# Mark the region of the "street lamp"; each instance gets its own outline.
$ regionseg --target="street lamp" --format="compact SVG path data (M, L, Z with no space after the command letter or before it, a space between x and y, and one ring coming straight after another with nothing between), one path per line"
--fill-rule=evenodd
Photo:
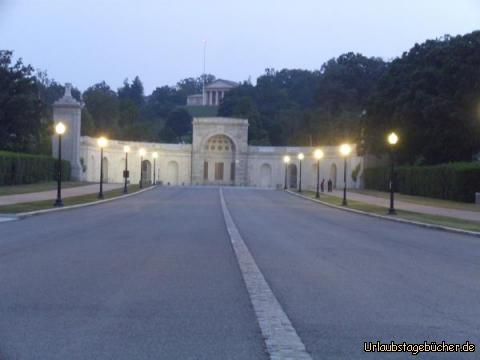
M343 199L342 204L343 206L347 206L346 190L347 188L347 158L350 154L352 150L351 146L348 144L342 144L340 147L340 153L344 158L344 180Z
M146 153L145 149L141 148L139 151L139 154L141 158L140 165L140 189L144 188L143 187L143 158L146 154Z
M61 122L60 122L56 124L55 129L56 134L58 134L58 155L57 178L57 197L54 206L58 207L62 207L63 203L61 195L61 191L62 171L62 164L61 145L62 135L65 133L66 129L65 125Z
M157 152L153 152L152 156L153 158L154 163L153 180L153 185L157 184L156 183L156 159L158 158L158 154Z
M128 181L129 176L128 165L128 154L130 151L130 146L126 145L125 145L123 149L125 154L125 169L123 173L124 181L124 191L122 191L126 194L128 191L127 183Z
M302 160L304 159L304 155L303 153L299 153L298 155L299 163L299 185L298 192L302 193Z
M98 146L99 146L101 151L100 174L100 188L98 196L99 199L103 199L104 198L103 191L103 151L104 147L106 147L108 143L108 140L104 137L100 137L97 141Z
M393 132L389 134L387 139L390 146L391 169L390 174L390 181L389 185L390 189L390 205L388 213L390 215L396 215L396 211L394 207L394 148L396 144L397 144L399 139L397 133Z
M287 190L287 177L288 165L290 161L290 156L286 155L283 157L283 161L285 164L285 177L284 186L284 190Z
M319 186L320 182L320 160L323 158L324 154L322 150L320 149L316 149L314 152L314 156L316 160L317 158L317 174L316 193L316 198L318 199L320 196Z

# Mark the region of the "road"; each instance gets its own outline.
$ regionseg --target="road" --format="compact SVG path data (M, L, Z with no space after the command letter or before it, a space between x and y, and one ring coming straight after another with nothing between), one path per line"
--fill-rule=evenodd
M0 224L0 359L268 359L262 334L226 230L218 188L159 188L125 199L86 208L45 215ZM410 355L365 354L362 349L365 341L389 341L422 343L427 341L463 343L467 340L480 345L480 239L366 217L326 207L277 191L224 188L224 199L240 234L271 289L313 359L406 358ZM447 354L439 358L475 358L478 353L461 356ZM437 358L431 354L421 354L422 359Z

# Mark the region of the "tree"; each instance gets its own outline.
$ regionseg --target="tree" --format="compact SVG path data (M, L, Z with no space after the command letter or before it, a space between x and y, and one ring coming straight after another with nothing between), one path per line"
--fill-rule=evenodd
M203 82L205 78L205 84L207 85L215 80L215 76L211 74L206 74L197 78L189 77L191 78L186 78L177 82L177 87L178 91L182 93L185 97L189 95L198 94L202 93L203 87Z
M169 113L164 128L161 130L160 135L161 139L168 142L178 142L185 141L191 139L192 127L192 118L190 114L185 109L181 108L176 108Z
M97 135L101 134L109 136L111 138L117 138L121 135L119 127L119 112L118 99L117 95L105 82L101 82L90 87L83 93L83 97L85 105L93 120L97 131Z
M185 105L186 101L186 96L176 89L168 86L161 87L157 87L152 93L149 97L145 110L146 113L149 118L159 119L160 118L164 118L176 107Z
M145 101L144 90L143 85L139 77L137 75L133 80L131 85L129 84L128 79L125 79L122 87L118 89L118 98L122 101L130 101L136 105L140 109L144 105Z
M401 140L398 156L400 161L415 164L432 164L451 161L468 160L480 149L480 137L478 105L480 101L480 30L467 35L452 37L448 36L435 40L429 40L422 44L416 44L412 49L393 61L385 75L381 80L368 108L365 123L367 145L370 151L377 153L385 151L385 133L394 130L399 131Z
M42 115L44 110L44 106L38 95L38 89L36 79L33 73L33 68L28 65L24 65L21 59L13 63L12 58L13 52L2 50L0 52L0 148L5 150L31 152L39 151L40 142L40 135L42 131Z

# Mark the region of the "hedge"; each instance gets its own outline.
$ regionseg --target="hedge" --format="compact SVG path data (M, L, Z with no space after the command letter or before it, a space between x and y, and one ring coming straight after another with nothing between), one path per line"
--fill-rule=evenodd
M428 166L400 166L395 169L395 190L404 194L438 198L442 199L466 202L475 202L475 192L480 192L480 162L460 162ZM366 168L364 172L365 188L374 190L385 191L389 191L389 183L390 167Z
M37 182L57 180L56 179L57 160L48 156L27 154L21 153L16 153L0 151L0 185L11 185L28 184ZM62 180L70 180L70 163L67 161L62 161Z

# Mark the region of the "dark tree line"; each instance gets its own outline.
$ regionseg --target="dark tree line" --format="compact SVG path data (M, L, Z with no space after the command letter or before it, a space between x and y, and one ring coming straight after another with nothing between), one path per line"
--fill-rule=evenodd
M398 150L399 159L404 163L425 164L471 159L480 149L480 31L465 35L453 37L448 36L416 45L400 57L389 62L352 53L344 54L323 64L319 70L286 69L279 71L267 69L254 86L249 80L228 93L218 111L219 115L249 118L249 136L251 144L281 145L333 145L345 140L360 144L360 150L375 154L385 153L385 134L392 130L398 131L401 139ZM104 134L112 138L135 140L172 142L191 141L191 116L184 105L189 94L201 93L204 78L185 78L173 86L158 87L146 97L140 78L131 81L125 80L122 86L115 90L103 81L93 85L81 93L74 88L73 95L85 104L82 113L82 134L93 136ZM21 61L13 62L11 51L0 51L0 149L31 152L50 152L51 104L63 94L63 86L48 78L45 73L37 72ZM205 82L209 83L215 79L213 75L206 75Z
M446 36L441 39L428 41L422 44L417 44L410 50L390 63L387 72L381 79L374 94L368 104L368 115L365 120L365 130L367 142L371 151L378 152L382 150L381 134L390 129L396 129L401 135L402 143L399 150L401 159L404 163L419 164L431 164L462 160L470 160L480 149L480 30L470 34L454 37Z
M275 71L269 68L257 81L256 87L246 82L228 94L220 108L221 115L246 117L250 119L250 138L252 143L279 145L314 145L337 144L342 141L351 141L361 145L359 149L375 154L383 154L386 150L385 134L393 130L398 131L401 138L398 148L398 156L401 163L418 164L430 164L462 160L472 160L480 150L480 30L466 35L453 37L448 36L416 45L400 57L390 62L377 58L367 58L359 54L348 53L325 63L319 71L289 70Z
M279 70L267 69L264 74L258 78L256 86L246 83L228 93L219 110L221 115L247 117L250 121L249 135L252 143L278 145L300 145L333 144L346 140L356 142L360 141L361 121L369 98L372 94L380 78L387 70L387 63L378 58L368 58L360 54L348 53L324 63L319 71L295 70Z

